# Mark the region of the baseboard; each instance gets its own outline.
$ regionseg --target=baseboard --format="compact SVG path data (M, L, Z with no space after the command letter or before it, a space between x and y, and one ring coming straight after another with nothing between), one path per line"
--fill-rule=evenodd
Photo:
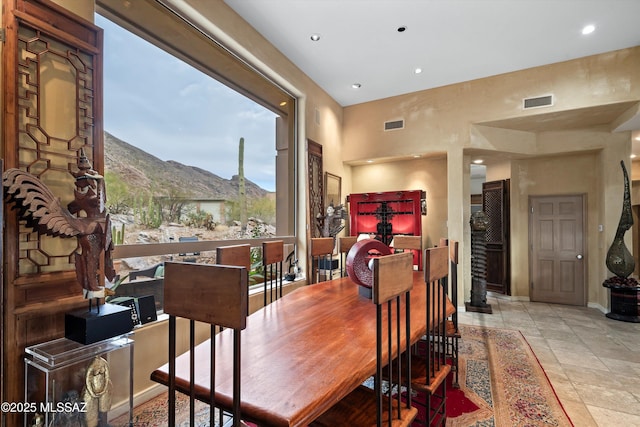
M487 297L491 297L492 298L506 300L516 302L530 302L530 300L529 296L515 296L496 293L489 291L487 291Z
M511 301L516 302L530 302L529 296L510 296L502 294L499 294L488 291L487 296L492 298ZM605 314L609 312L609 309L597 303L590 302L586 304L588 308L594 308ZM464 306L459 306L458 309L460 312L464 311Z
M161 384L155 384L140 392L134 395L133 402L133 406L134 408L154 398L167 391L167 387ZM129 409L129 402L125 400L117 404L113 405L109 412L111 418L116 418L127 413Z
M609 309L604 307L601 305L597 303L588 303L586 307L598 309L601 312L605 314L609 312Z

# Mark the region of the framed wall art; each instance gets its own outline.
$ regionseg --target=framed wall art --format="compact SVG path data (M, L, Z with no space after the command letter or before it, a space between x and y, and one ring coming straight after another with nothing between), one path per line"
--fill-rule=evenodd
M332 203L335 206L342 204L341 195L341 177L325 172L325 198L324 196L325 204L325 211L327 206Z

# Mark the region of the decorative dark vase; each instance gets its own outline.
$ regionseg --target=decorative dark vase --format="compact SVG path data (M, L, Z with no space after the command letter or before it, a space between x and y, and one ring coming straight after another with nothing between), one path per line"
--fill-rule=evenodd
M633 220L631 206L629 180L627 172L623 161L620 162L623 171L624 179L624 197L621 218L613 241L607 253L606 260L606 266L615 275L622 278L626 278L635 270L635 261L632 255L624 243L624 234L630 229L633 224Z

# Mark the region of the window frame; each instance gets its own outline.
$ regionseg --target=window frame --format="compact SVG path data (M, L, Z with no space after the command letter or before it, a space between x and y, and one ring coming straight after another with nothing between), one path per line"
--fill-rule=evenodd
M96 12L127 30L182 60L199 70L278 115L276 122L276 196L277 200L276 225L277 234L282 237L295 235L297 229L295 212L298 201L296 195L297 169L296 162L297 150L296 135L297 109L297 99L277 84L265 76L194 24L189 22L174 11L154 0L141 0L134 2L126 2L128 6L117 0L97 0L96 5Z
M284 240L286 254L296 250L296 209L297 201L295 185L297 181L296 152L296 123L297 99L225 47L202 29L159 2L148 0L133 1L126 9L121 2L110 0L97 0L95 12L195 68L278 115L276 121L276 237L262 238L184 242L116 245L112 255L114 259L133 257L166 255L198 251L215 251L216 247L237 244L250 244L252 248L261 247L263 241Z

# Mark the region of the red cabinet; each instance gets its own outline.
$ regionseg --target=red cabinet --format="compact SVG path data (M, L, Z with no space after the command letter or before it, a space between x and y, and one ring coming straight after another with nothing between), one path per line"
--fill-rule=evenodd
M388 245L391 243L394 235L421 235L421 216L426 213L426 193L421 190L411 190L409 191L397 191L374 193L363 193L351 194L346 198L349 204L350 222L350 234L356 236L362 234L371 234L378 240Z

